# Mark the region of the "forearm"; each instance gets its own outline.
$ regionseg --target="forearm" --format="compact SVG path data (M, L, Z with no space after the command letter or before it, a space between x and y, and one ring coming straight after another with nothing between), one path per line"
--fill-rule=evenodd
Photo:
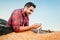
M33 28L29 26L22 27L21 25L19 32L20 30L20 32L30 30Z

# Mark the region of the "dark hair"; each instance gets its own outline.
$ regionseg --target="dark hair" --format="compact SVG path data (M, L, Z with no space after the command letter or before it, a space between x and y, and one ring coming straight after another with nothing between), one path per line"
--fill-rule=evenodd
M34 3L30 2L27 2L29 3L26 3L24 7L26 6L29 7L34 6L32 7L36 8L36 6Z

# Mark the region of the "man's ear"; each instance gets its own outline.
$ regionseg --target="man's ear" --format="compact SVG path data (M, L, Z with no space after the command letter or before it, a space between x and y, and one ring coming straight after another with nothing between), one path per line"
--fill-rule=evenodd
M29 7L30 6L26 6L27 10Z
M30 7L25 7L28 9Z
M26 6L23 8L28 9L28 7Z

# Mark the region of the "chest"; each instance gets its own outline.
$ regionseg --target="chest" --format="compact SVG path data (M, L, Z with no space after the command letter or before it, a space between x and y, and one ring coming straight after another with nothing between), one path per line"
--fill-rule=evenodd
M27 24L29 20L28 21L28 17L24 16L21 15L20 17L20 21L21 25Z

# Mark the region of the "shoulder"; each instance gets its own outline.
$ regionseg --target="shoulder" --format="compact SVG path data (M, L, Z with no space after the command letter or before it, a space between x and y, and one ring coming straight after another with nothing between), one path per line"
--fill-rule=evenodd
M16 9L12 12L15 13L21 12L20 13L22 12L22 8L20 9Z
M21 14L21 9L15 9L12 13L12 15L17 15Z
M14 10L13 10L12 14L18 13L21 9L16 9Z
M13 11L18 11L22 10L22 8L20 9L16 9Z
M13 11L13 12L17 12L21 9L16 9L14 10Z

